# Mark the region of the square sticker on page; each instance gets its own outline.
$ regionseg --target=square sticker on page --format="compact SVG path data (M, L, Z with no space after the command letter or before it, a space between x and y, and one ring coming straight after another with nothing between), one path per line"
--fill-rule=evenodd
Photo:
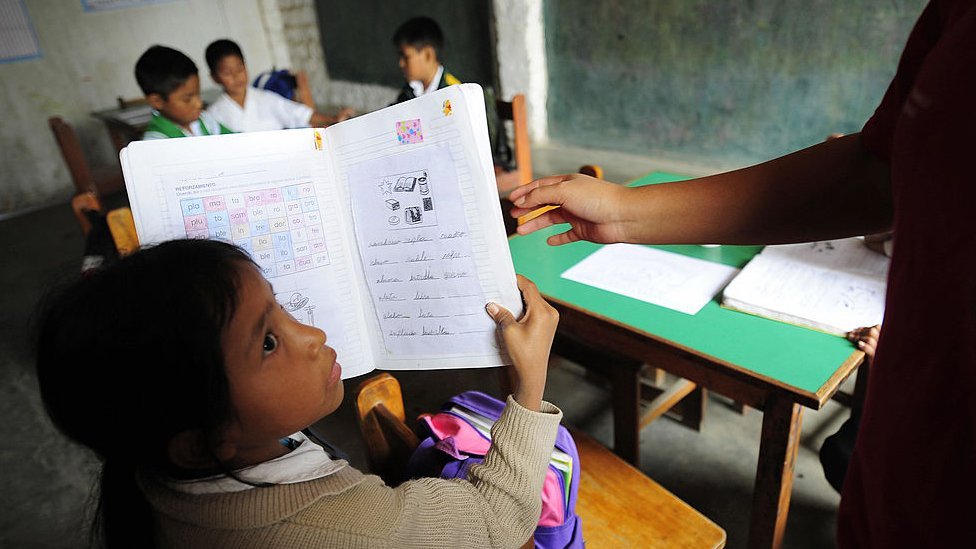
M423 135L420 122L420 119L415 119L411 120L397 121L396 128L397 138L400 144L410 144L421 143L423 140Z

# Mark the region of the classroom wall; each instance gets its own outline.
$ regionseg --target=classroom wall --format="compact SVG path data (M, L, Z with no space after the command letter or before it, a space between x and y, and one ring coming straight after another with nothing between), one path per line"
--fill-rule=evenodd
M537 143L545 142L548 138L546 99L548 92L548 71L546 57L542 0L493 0L494 16L500 97L509 100L516 94L522 93L526 98L530 140Z
M392 36L399 25L413 16L425 15L436 19L444 31L446 47L442 59L448 70L464 81L497 85L491 24L491 0L429 0L407 1L373 0L315 0L319 29L329 66L331 82L329 103L350 106L359 111L369 111L384 107L394 101L403 83L396 53L392 43Z
M857 132L871 115L893 75L908 33L927 1L923 0L895 0L887 1L779 0L774 2L693 0L546 0L544 10L548 72L548 120L551 141L699 161L731 167L755 163L820 141L831 132Z
M495 79L492 38L489 29L491 17L490 0L425 0L391 2L387 0L316 0L320 32L330 67L330 75L336 79L375 84L398 88L404 85L396 53L391 38L398 26L410 18L423 15L435 19L444 31L445 45L442 60L449 70L463 80L493 84Z
M51 0L25 0L42 52L42 58L0 65L0 150L0 215L55 201L66 201L75 191L46 118L59 114L75 127L91 165L109 165L118 162L103 124L89 115L92 111L115 107L117 96L136 97L142 95L132 74L135 61L148 46L159 43L181 49L194 60L202 72L202 88L212 88L203 54L207 44L215 38L230 37L242 45L250 71L255 73L273 66L289 66L293 57L297 67L307 69L317 97L325 97L327 80L311 0L173 0L140 7L85 13L79 1Z

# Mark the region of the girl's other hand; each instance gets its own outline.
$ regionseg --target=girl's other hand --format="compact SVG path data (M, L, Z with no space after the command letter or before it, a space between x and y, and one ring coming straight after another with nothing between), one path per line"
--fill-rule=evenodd
M869 366L873 360L875 353L880 333L881 325L873 325L875 326L857 328L847 334L847 338L851 341L861 350L866 354L866 362Z
M519 274L517 280L525 305L525 311L522 317L516 320L510 311L495 303L490 303L485 307L489 314L496 322L500 329L518 379L514 397L519 404L530 410L539 411L545 386L550 351L559 317L558 312L542 298L535 284Z

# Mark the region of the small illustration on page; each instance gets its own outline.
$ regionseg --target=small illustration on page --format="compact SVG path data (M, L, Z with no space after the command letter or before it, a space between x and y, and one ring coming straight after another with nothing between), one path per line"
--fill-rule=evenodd
M429 179L428 170L422 169L415 171L384 176L375 188L378 189L377 199L382 203L387 213L398 214L387 216L387 224L390 228L403 229L414 229L420 227L429 227L437 225L431 183Z

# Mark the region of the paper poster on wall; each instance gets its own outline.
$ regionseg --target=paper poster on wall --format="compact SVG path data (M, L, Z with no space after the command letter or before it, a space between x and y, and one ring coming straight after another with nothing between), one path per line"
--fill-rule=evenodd
M37 58L41 56L40 47L26 7L23 0L0 0L0 27L0 63L19 61Z
M171 0L81 0L83 7L86 12L103 11L125 8L135 7L163 3L173 1Z

